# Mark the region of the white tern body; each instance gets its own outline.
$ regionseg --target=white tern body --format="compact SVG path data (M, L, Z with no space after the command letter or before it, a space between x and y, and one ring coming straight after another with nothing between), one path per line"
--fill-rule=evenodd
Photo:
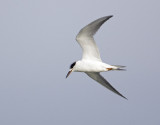
M67 78L70 74L72 72L84 72L90 77L96 81L113 92L126 99L128 99L125 97L120 93L113 87L112 88L111 84L100 75L100 72L110 71L111 70L123 70L122 68L125 66L114 65L110 65L103 62L102 62L98 48L95 42L93 37L94 35L104 22L105 22L110 18L113 16L106 16L101 18L100 18L92 22L83 28L81 29L76 38L77 41L83 50L82 59L71 64L70 69L66 77Z

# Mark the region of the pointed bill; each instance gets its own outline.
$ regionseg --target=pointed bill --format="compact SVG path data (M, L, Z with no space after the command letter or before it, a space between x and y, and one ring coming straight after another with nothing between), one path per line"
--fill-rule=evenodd
M72 69L67 73L66 78L71 74L72 70Z

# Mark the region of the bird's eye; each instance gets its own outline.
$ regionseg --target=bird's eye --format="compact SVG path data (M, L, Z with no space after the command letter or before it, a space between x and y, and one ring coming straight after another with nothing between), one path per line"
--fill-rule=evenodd
M75 66L76 62L75 62L70 65L70 69L71 69Z

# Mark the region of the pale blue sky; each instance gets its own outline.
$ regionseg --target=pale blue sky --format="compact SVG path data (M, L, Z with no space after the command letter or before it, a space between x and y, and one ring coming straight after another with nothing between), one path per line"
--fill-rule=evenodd
M160 78L159 80L160 70L159 66L160 62L160 2L157 0L134 0L130 1L126 0L73 0L28 0L24 1L20 0L1 0L0 3L0 90L0 124L3 125L77 125L160 125ZM111 64L127 65L127 71L123 72L116 71L112 72L101 73L116 89L129 99L128 101L116 95L91 79L83 73L72 73L67 80L65 77L71 63L81 58L81 49L75 40L76 35L82 27L94 20L107 15L114 15L110 20L106 22L96 34L95 39L100 50L101 56L104 62Z

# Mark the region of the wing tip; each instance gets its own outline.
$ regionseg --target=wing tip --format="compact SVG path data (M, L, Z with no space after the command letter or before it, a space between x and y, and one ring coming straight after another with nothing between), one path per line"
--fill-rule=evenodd
M109 19L113 17L113 15L110 15L105 17L108 19Z
M129 99L124 96L122 94L121 97L122 97L127 100Z
M104 19L104 22L108 20L114 16L112 15L108 15L110 16L105 16L101 18Z
M112 15L107 16L110 17L110 18L114 16Z
M114 92L123 98L127 100L129 99L127 98L120 93L116 90L118 92Z

